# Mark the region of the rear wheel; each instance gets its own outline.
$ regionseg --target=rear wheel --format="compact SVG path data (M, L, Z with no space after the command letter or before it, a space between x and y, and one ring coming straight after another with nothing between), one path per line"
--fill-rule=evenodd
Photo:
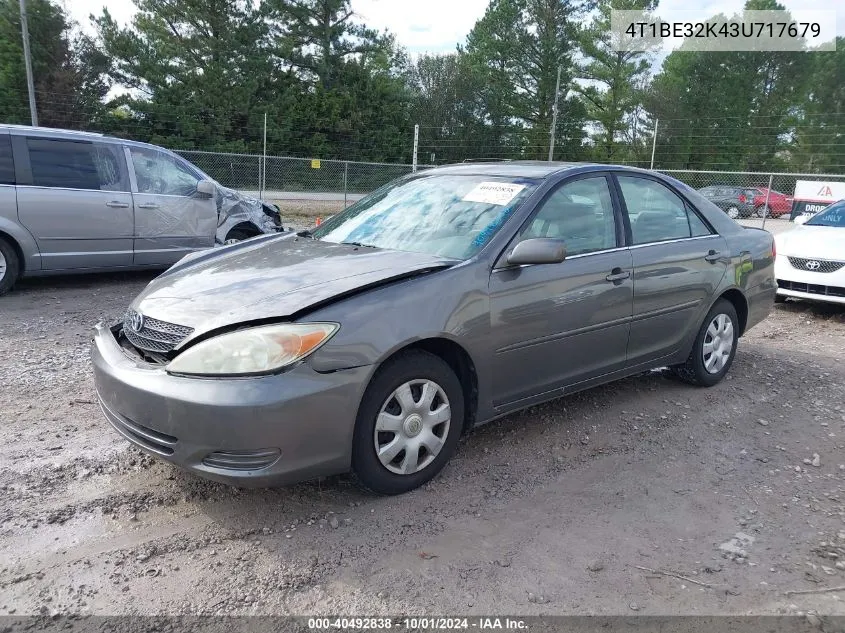
M737 314L733 304L725 299L720 299L709 311L700 328L687 361L682 365L672 367L678 376L691 384L708 387L716 384L722 380L730 368L734 359L738 342L739 328Z
M457 447L464 421L464 399L461 384L452 369L440 358L426 352L414 350L403 354L389 361L376 373L366 391L358 413L353 440L352 463L355 474L365 487L380 494L397 494L409 491L426 483L442 469Z
M755 216L762 218L766 217L770 217L771 211L769 206L764 204L759 206L755 209Z
M20 261L17 253L10 243L0 237L0 296L6 293L15 285L20 273Z

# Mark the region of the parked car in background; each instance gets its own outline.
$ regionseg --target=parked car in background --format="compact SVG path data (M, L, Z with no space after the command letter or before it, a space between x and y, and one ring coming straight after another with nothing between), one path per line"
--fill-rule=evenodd
M726 375L734 359L739 337L769 314L775 297L773 237L768 231L742 227L682 182L649 171L613 166L514 161L456 165L417 172L386 185L311 230L264 237L188 256L156 279L131 303L121 323L97 326L93 354L96 389L106 418L121 435L147 452L208 478L240 485L276 485L352 470L365 486L380 493L401 493L422 485L443 468L467 429L517 410L656 367L670 366L682 379L699 386L714 386Z
M724 211L730 218L734 219L751 217L755 210L753 202L754 198L757 193L757 189L728 185L711 185L698 190L698 192Z
M754 210L754 215L758 217L779 217L783 215L791 213L792 209L793 197L773 190L758 187L753 190L757 193L753 197L752 203Z
M792 229L776 236L777 254L775 269L778 286L778 300L782 301L789 297L841 304L845 304L845 199L829 206Z
M0 125L0 295L9 290L19 277L58 273L147 268L166 268L193 251L278 230L281 225L278 208L222 186L192 164L172 152L156 146L89 133L22 126Z

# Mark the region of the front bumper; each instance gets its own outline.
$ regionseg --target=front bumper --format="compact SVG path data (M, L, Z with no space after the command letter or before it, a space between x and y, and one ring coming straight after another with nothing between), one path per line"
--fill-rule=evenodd
M814 272L798 269L792 266L787 256L779 253L775 265L775 274L778 285L777 295L782 296L845 305L845 268L829 273Z
M135 359L122 349L109 327L97 325L92 353L97 393L106 418L119 433L142 450L209 479L242 486L266 486L287 484L346 471L350 469L352 437L358 405L370 375L371 367L360 367L322 374L302 363L282 374L250 378L230 378L214 379L171 376L161 366L148 364Z

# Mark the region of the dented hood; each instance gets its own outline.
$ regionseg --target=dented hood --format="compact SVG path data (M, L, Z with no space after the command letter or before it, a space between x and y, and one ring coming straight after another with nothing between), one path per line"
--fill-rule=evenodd
M149 317L194 328L194 332L185 342L212 330L238 323L271 318L285 318L317 305L377 285L419 273L453 265L457 261L431 255L360 247L319 241L290 234L255 238L235 245L189 255L151 283L131 304L132 308Z

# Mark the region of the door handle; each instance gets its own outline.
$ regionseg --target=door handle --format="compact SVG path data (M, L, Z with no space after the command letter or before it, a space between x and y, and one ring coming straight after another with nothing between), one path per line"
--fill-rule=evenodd
M129 207L129 203L117 201L111 201L106 203L106 206L113 208L127 208Z
M710 250L704 259L709 262L713 263L721 259L721 253L714 250Z
M155 209L159 208L159 205L155 203L140 203L142 204L137 204L138 208L145 209Z
M624 271L620 268L617 267L612 270L611 273L606 276L607 281L616 283L628 279L631 275L630 271Z

